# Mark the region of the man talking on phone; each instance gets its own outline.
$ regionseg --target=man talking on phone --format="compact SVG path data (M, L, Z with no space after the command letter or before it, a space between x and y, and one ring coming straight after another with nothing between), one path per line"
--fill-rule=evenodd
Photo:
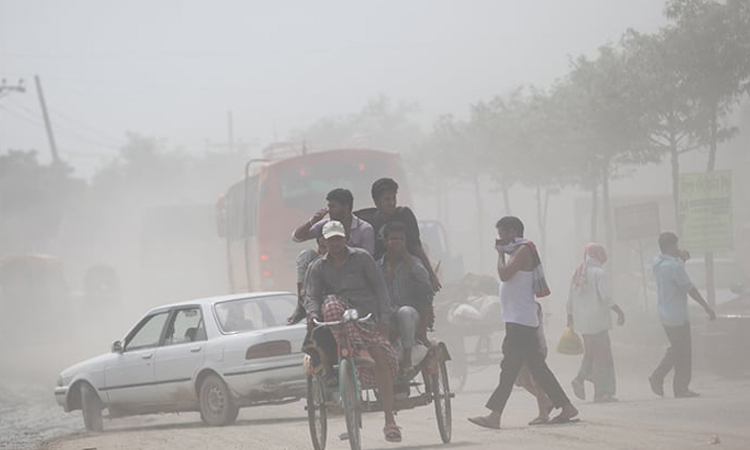
M375 239L372 225L352 214L353 206L353 195L348 189L338 188L329 192L326 197L327 207L316 212L309 220L295 228L292 238L294 242L302 242L320 237L325 224L331 220L340 222L344 225L347 237L347 246L361 248L373 256L375 249Z

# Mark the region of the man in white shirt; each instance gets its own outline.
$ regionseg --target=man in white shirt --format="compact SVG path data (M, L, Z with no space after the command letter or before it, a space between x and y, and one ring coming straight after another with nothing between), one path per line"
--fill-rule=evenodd
M561 413L550 421L553 423L566 423L578 415L578 410L573 406L545 361L538 335L539 320L537 304L535 298L535 286L541 280L535 280L535 272L541 274L541 268L538 253L531 242L523 239L524 225L517 217L508 216L498 220L497 227L499 238L496 242L496 248L499 254L497 266L498 274L502 282L501 297L506 333L502 348L504 356L501 365L500 382L485 406L492 411L489 415L469 418L472 423L487 428L499 429L503 410L506 404L522 366L526 364L531 375L552 402L554 408L562 408ZM511 255L506 263L506 251Z
M568 325L583 337L585 351L578 374L571 382L576 397L582 400L586 398L584 382L589 381L594 384L594 402L607 402L616 401L616 380L609 331L612 327L611 312L616 312L618 316L618 324L623 326L625 318L623 311L613 302L611 288L606 272L603 267L607 260L606 250L600 244L590 243L585 247L584 258L573 275L567 305Z

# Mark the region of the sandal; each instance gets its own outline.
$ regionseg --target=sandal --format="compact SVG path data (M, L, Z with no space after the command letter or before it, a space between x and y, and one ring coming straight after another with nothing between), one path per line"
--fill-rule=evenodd
M550 421L549 417L541 416L539 416L534 419L527 424L532 426L537 425L541 425L549 423Z
M393 442L398 443L402 441L401 428L394 423L384 425L386 426L383 429L385 440L388 442Z
M486 417L481 416L477 417L467 418L472 423L481 427L493 429L500 429L500 426L489 422Z

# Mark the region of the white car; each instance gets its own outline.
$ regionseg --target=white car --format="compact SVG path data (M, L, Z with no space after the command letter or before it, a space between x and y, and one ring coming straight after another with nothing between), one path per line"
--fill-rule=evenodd
M216 426L230 424L237 418L239 407L295 401L306 396L306 385L301 348L306 333L304 324L289 326L284 324L296 306L296 295L286 292L270 292L222 296L163 306L150 310L121 341L114 342L110 353L81 362L63 371L58 378L54 392L57 402L67 411L82 409L86 429L99 431L103 429L102 416L105 408L110 418L162 412L200 411L203 422Z

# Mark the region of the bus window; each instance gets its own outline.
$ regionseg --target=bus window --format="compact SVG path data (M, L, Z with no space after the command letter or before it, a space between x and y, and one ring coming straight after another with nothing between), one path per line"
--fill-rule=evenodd
M306 166L293 166L278 171L278 181L282 202L288 207L308 211L311 205L324 204L327 193L335 187L342 187L351 190L356 202L370 203L370 188L373 181L384 174L388 173L384 164L378 162L370 161L365 165L356 161L343 161L325 164L313 164L311 160Z

